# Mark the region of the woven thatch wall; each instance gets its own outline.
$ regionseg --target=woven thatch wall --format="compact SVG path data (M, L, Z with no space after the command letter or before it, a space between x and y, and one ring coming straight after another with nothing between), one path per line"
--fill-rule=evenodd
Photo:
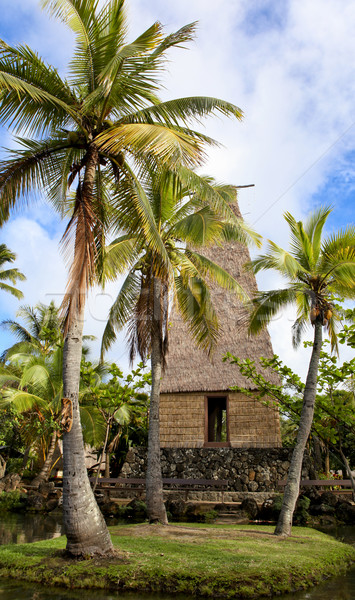
M161 447L175 447L192 448L203 447L205 443L205 393L179 393L177 394L162 394L160 408L160 431ZM277 410L272 407L266 407L259 401L235 392L228 394L229 412L229 439L231 447L240 448L245 447L264 448L281 446L279 419Z
M204 428L205 398L203 394L163 394L160 398L160 433L161 447L198 447L203 446L204 440Z
M228 363L222 363L222 359L227 351L241 358L257 359L262 356L271 357L273 353L269 335L266 329L258 336L249 337L247 332L246 313L238 297L212 284L212 296L219 320L220 326L220 338L211 360L201 351L196 348L185 324L177 312L173 310L170 320L171 324L169 336L169 350L167 358L167 364L162 382L162 393L191 392L210 392L228 390L231 386L236 385L251 387L250 383L241 376L238 368ZM258 289L254 275L243 270L243 266L250 258L247 248L237 243L229 243L221 247L204 248L202 252L234 276L250 296ZM277 378L271 372L270 379L277 384ZM237 205L234 211L240 215Z

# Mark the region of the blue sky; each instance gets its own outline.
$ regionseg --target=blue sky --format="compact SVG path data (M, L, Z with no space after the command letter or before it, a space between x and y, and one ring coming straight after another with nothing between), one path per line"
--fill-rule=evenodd
M351 0L343 0L341 10L337 0L222 0L214 3L203 0L151 0L128 0L131 40L158 19L169 33L194 20L199 20L197 37L187 50L176 50L171 53L168 71L163 78L163 98L202 94L222 97L241 107L245 115L242 124L217 118L206 121L205 131L224 145L210 152L208 161L202 170L219 180L239 185L254 183L255 187L241 192L239 198L241 209L246 218L263 236L286 246L289 234L281 214L286 210L303 219L311 209L322 204L330 204L335 207L328 224L333 230L354 221L355 85L354 69L355 41L355 3ZM22 286L26 304L33 305L39 300L47 302L53 297L60 299L66 280L66 267L58 250L63 225L44 202L15 216L2 230L2 241L18 254L17 265L28 277ZM63 73L71 55L73 40L71 33L40 10L37 0L1 2L0 37L10 43L27 43ZM309 358L306 350L295 353L291 347L289 330L294 316L291 312L273 322L270 329L275 352L303 375ZM109 287L104 298L97 289L90 296L85 330L100 337L109 305L116 289ZM2 293L0 307L0 318L14 318L17 305L15 300ZM277 277L269 274L259 277L259 289L281 285ZM122 339L111 355L126 368L127 363L124 343ZM0 133L0 146L10 146L9 132L3 129ZM0 349L8 345L9 339L1 333Z

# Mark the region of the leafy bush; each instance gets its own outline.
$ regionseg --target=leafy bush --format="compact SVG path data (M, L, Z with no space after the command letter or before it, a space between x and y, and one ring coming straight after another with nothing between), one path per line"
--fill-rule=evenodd
M25 496L18 490L7 492L0 492L0 510L7 511L15 511L21 509L25 507Z
M309 498L305 496L300 496L297 501L296 508L293 521L295 525L306 525L306 524L310 517L308 510L311 502Z

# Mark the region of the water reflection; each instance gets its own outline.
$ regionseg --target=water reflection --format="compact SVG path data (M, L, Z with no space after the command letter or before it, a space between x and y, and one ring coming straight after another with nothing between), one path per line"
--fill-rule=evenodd
M62 522L61 515L22 514L10 513L6 513L1 516L0 529L0 545L13 544L29 543L46 539L53 539L62 535Z
M72 600L83 600L84 597L87 600L118 600L118 595L105 592L93 592L85 590L76 591L62 590L58 590L58 588L50 588L37 585L38 586L22 583L17 583L9 580L0 580L0 600ZM127 596L126 600L142 600L135 596Z

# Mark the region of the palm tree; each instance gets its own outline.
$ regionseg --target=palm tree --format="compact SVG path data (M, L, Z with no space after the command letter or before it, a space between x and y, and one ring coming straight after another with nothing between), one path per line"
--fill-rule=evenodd
M208 280L214 281L225 288L238 294L245 299L245 295L239 284L222 268L196 251L197 247L234 239L244 243L252 238L259 239L243 222L235 217L230 205L236 201L236 187L215 184L211 179L199 177L185 169L181 169L178 174L170 171L152 172L143 181L139 192L150 206L165 255L155 252L145 240L144 233L139 231L139 215L133 216L131 210L127 215L126 232L111 243L107 251L106 268L108 273L115 273L115 266L120 269L125 262L130 264L129 272L111 309L102 342L103 351L107 350L116 337L116 333L128 324L128 331L131 362L138 352L144 362L149 354L151 358L152 383L149 414L148 455L146 481L146 496L149 521L166 524L167 520L163 497L160 455L159 416L160 382L168 347L169 313L172 302L176 304L194 339L198 346L210 354L218 335L218 320L209 294ZM223 219L217 211L213 210L212 205L230 210L230 220ZM120 202L125 206L127 199L121 188Z
M16 255L4 244L0 244L0 290L2 290L10 293L17 298L20 299L23 297L23 293L14 286L18 280L22 281L26 279L25 275L24 275L16 268L4 269L4 265L7 263L12 263L16 259ZM10 281L13 285L9 285L6 281Z
M62 434L60 427L61 413L61 402L63 394L63 380L62 373L63 351L62 347L58 346L51 354L33 354L32 350L20 353L11 353L7 360L6 365L0 368L0 383L1 389L0 408L12 408L18 413L26 416L26 436L29 447L38 447L46 456L40 471L31 483L32 486L39 486L42 482L47 481L52 467L53 457L58 441ZM85 402L80 406L80 413L84 428L84 439L85 443L95 446L100 444L105 432L105 424L97 408Z
M314 330L313 347L303 397L303 403L296 443L291 460L281 513L275 531L275 535L286 536L291 533L293 513L298 495L304 451L312 424L317 386L317 378L322 341L322 330L324 325L328 332L333 350L337 349L336 323L339 319L333 300L334 295L344 298L355 298L355 226L350 226L322 239L322 233L331 209L327 207L322 207L310 215L305 223L299 222L287 211L284 216L291 230L290 251L286 251L269 240L267 253L250 262L247 266L256 273L262 270L276 269L288 282L285 288L258 293L253 302L253 308L250 318L249 331L255 334L265 327L280 310L288 305L295 304L297 309L297 318L293 326L293 343L295 347L299 344L303 330L310 321Z
M64 396L72 406L72 429L63 436L64 460L63 515L67 541L67 551L74 555L103 554L113 552L109 534L94 498L86 472L78 403L82 334L86 292L95 280L100 263L100 254L112 215L109 199L111 182L134 181L132 165L137 165L143 157L176 165L183 163L190 165L202 161L204 144L213 142L208 137L192 130L189 125L193 117L202 117L216 111L226 115L241 118L241 111L230 103L214 98L199 97L160 102L157 92L159 85L158 79L168 50L189 41L194 34L195 24L188 25L164 37L160 23L155 23L132 43L126 44L125 0L111 0L102 6L97 0L42 0L41 4L55 17L71 28L76 38L75 54L69 66L69 81L60 77L56 69L48 65L28 46L12 47L2 41L0 49L0 124L11 124L15 133L29 135L33 138L17 138L18 146L0 165L1 221L7 219L12 207L28 197L31 190L42 189L62 215L71 215L63 237L63 246L70 259L69 279L63 305L65 310L64 381ZM160 242L147 206L140 203L141 195L135 195L136 208L152 248ZM74 197L67 194L75 183Z
M13 354L22 352L45 356L53 352L57 347L63 343L63 337L61 331L61 320L59 314L59 309L52 300L49 305L38 303L34 308L26 305L20 307L15 316L23 321L5 320L0 323L1 327L9 330L18 340L14 345L4 351L1 359L5 360Z

